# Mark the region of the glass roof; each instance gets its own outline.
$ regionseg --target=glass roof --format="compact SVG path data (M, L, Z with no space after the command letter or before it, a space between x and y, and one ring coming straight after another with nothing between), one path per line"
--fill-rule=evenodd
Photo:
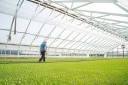
M64 52L96 52L101 53L99 52L105 53L118 46L123 44L127 44L128 38L128 5L127 1L123 0L90 0L56 0L0 0L0 37L0 49L21 50L28 50L39 51L39 47L41 43L45 40L47 40L47 44L48 48L49 51Z

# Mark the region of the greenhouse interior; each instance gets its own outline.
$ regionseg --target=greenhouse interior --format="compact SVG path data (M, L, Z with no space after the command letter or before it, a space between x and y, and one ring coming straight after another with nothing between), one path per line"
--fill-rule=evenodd
M13 57L19 57L17 58L24 57L40 57L40 53L39 48L40 45L44 40L47 41L47 57L57 57L61 58L66 57L70 57L85 58L96 57L110 58L108 57L115 58L127 58L128 56L128 0L0 0L0 57L2 58Z

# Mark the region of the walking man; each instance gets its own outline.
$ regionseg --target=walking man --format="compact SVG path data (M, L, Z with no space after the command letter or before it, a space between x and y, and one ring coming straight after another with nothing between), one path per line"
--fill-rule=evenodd
M45 61L45 55L47 48L46 41L42 41L44 42L40 45L40 50L41 56L39 60L40 61L42 61L42 58L44 63Z

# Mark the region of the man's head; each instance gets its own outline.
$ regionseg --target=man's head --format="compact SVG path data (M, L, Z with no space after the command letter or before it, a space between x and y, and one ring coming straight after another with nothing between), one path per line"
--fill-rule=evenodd
M43 43L47 43L45 39L43 42Z

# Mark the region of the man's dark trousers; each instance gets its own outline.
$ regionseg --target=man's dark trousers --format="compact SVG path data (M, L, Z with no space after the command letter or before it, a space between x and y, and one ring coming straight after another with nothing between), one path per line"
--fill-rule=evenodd
M45 51L42 51L41 54L41 59L40 57L39 61L42 61L42 58L45 63Z

